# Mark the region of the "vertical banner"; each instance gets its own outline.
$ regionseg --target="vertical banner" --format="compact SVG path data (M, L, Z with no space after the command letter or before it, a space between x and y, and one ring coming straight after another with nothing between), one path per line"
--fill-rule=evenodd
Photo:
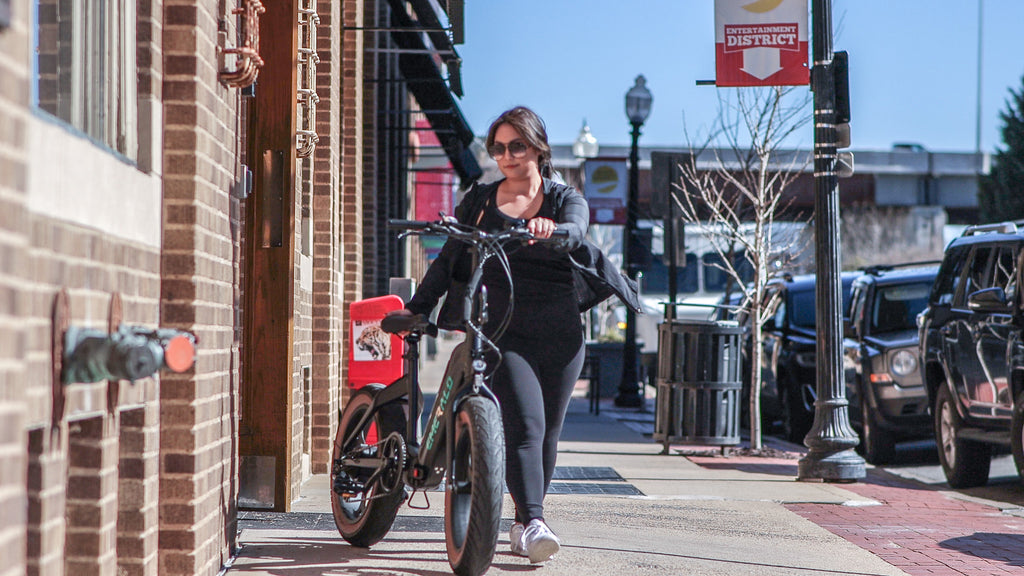
M418 220L437 221L441 212L449 216L453 214L454 180L454 171L447 157L436 152L443 150L440 141L427 120L421 117L415 124L415 130L409 135L416 143L416 158L412 167L415 177L414 183L415 205L414 217Z
M441 212L449 216L453 214L454 177L452 169L448 168L443 170L421 171L416 173L414 182L415 194L415 218L418 220L437 221Z
M626 221L626 216L628 189L627 160L623 158L593 158L585 161L584 168L585 183L584 190L590 209L590 218L591 224L615 224L624 225Z
M715 0L716 60L716 86L723 87L804 85L809 84L808 49L808 0Z

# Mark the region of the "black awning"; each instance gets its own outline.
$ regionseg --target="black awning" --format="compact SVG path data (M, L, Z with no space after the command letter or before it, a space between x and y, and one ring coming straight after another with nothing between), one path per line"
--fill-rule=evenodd
M396 47L409 51L399 53L399 70L403 78L408 81L406 85L415 98L437 136L454 169L465 184L471 182L482 176L482 170L469 148L474 139L474 135L442 73L436 58L441 58L449 62L449 74L458 74L458 57L446 33L438 31L440 23L436 13L436 0L413 0L412 5L420 22L414 21L403 9L403 0L390 0L394 25L406 29L425 28L432 31L424 34L410 33L404 30L391 35Z

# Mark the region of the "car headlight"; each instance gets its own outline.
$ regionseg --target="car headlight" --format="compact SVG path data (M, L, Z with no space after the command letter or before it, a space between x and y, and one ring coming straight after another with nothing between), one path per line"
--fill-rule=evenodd
M905 377L913 373L917 370L917 358L913 353L908 350L901 350L892 356L891 363L891 370L896 376Z

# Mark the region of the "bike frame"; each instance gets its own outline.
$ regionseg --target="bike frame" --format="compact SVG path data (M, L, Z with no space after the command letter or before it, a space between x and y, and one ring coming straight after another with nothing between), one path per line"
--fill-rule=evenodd
M406 374L375 394L370 407L353 430L353 435L344 439L346 449L356 441L356 435L383 406L408 398L408 413L405 443L409 452L405 469L405 483L416 489L437 487L451 471L447 464L451 461L454 449L454 418L459 406L468 396L483 395L497 404L497 399L486 385L484 373L487 367L481 331L486 315L486 286L481 286L483 267L481 260L481 247L471 244L470 249L473 273L464 296L464 318L474 318L473 313L478 312L477 323L466 321L467 340L453 351L425 427L422 447L418 428L422 393L419 378L419 342L423 336L415 330L404 339L409 345L403 357L406 362ZM384 465L383 458L360 458L349 459L349 465L377 469ZM479 287L480 297L478 307L476 295Z

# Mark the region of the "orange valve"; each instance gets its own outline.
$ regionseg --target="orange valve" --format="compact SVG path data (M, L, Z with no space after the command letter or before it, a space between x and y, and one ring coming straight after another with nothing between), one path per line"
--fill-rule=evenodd
M167 368L173 372L180 373L184 372L193 366L195 359L195 345L190 337L183 335L179 335L173 337L166 342L164 354L164 362Z

